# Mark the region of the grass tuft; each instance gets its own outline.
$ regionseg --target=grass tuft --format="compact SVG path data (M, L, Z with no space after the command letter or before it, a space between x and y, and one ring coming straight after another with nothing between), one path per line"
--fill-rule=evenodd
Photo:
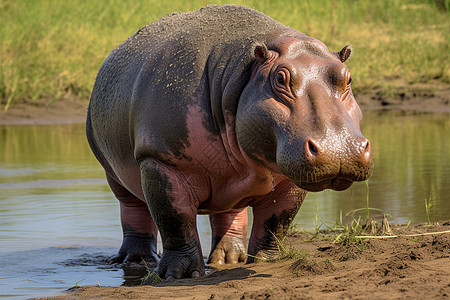
M301 259L305 258L308 254L306 251L302 249L298 249L292 246L287 244L286 239L287 238L283 238L281 241L273 232L272 234L276 241L279 253L280 253L278 257L277 256L277 260L294 259Z
M331 227L322 221L322 225L326 227L328 232L336 232L337 234L333 242L337 244L341 244L345 246L352 244L358 244L362 253L364 249L364 238L361 237L380 235L387 236L393 234L388 221L388 214L386 214L380 209L370 207L369 196L369 183L367 179L365 182L366 188L366 197L365 202L366 206L364 208L354 209L343 215L342 211L340 211L339 219ZM308 240L310 241L319 237L321 234L320 226L318 226L318 205L317 203L316 212L313 220L315 228L315 232L310 234L313 236ZM370 211L383 212L383 218L381 226L374 219L370 217ZM365 211L365 219L362 219L361 216L356 217L361 211ZM344 223L344 218L347 218L351 217L351 223Z
M303 259L309 255L304 249L298 249L292 245L288 244L285 237L281 240L272 232L270 231L275 241L276 249L260 251L256 256L248 254L246 255L253 258L257 261L274 262L282 260L297 259Z
M432 224L430 217L431 211L433 206L434 198L434 194L432 194L427 198L425 198L425 210L427 219L427 223L430 227Z
M148 284L153 285L159 283L163 281L161 277L155 272L151 270L150 269L147 263L143 258L142 260L144 265L147 271L147 274L143 277L141 281L141 285L145 285Z

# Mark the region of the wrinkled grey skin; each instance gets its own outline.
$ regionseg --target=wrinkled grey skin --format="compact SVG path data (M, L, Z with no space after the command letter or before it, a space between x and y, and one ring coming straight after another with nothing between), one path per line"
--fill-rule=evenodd
M276 248L274 236L283 237L308 191L320 191L327 188L338 190L346 189L355 181L367 179L372 168L369 142L363 136L360 130L362 114L351 92L349 72L343 64L352 51L346 46L339 53L330 52L323 43L287 27L256 11L240 6L209 6L198 11L168 15L142 28L113 51L100 68L91 97L86 128L89 144L104 169L111 188L120 202L124 240L118 255L112 258L111 262L126 262L144 258L158 262L157 272L164 278L198 277L204 274L204 266L196 226L196 213L209 213L213 235L210 263L236 262L245 260L247 250L251 257L272 255ZM246 250L247 206L253 206L254 221L250 241ZM156 254L156 236L159 229L164 249L160 260Z

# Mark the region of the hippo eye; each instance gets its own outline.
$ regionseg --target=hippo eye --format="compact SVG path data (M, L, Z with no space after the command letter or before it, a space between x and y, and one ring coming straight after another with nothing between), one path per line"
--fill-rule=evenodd
M271 81L272 87L275 93L276 93L280 96L283 95L289 97L287 98L292 98L293 96L290 85L291 76L290 72L291 71L284 67L280 67L277 71Z
M285 70L286 69L282 69L280 70L279 70L276 76L276 85L280 88L285 88L289 81L290 80L289 71Z
M280 84L284 84L284 78L283 74L279 73L278 72L277 78L277 82Z
M350 85L352 81L352 80L351 76L348 81L347 85Z

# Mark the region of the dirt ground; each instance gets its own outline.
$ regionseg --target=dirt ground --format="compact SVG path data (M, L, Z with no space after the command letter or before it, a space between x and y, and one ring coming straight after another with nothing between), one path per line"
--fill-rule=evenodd
M47 299L237 299L446 299L450 298L450 220L432 226L420 225L405 229L404 225L392 226L392 233L400 237L377 239L365 239L362 243L358 241L345 244L335 243L336 233L324 233L310 241L312 235L298 232L287 238L286 244L288 248L295 248L301 253L299 257L280 260L273 262L260 262L246 265L240 264L231 269L215 270L205 277L196 279L184 279L156 284L130 287L121 286L117 287L89 286L72 288L63 296Z

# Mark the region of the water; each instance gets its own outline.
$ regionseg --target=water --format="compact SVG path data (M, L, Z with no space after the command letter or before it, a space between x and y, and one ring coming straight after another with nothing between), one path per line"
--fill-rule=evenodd
M121 232L118 203L107 186L103 171L91 153L85 140L83 124L63 125L0 126L0 297L17 299L60 294L63 290L76 285L91 285L116 286L138 280L142 273L135 274L105 264L106 259L117 251L121 243ZM424 201L426 197L432 204L430 218L434 221L450 219L450 114L434 113L370 112L366 114L364 134L371 140L375 170L369 182L370 206L389 214L391 223L427 222ZM320 224L333 224L339 217L341 210L344 214L352 210L365 207L365 183L356 183L349 190L342 192L327 191L308 195L295 221L302 228L313 228L316 214ZM210 240L210 229L207 216L198 216L199 229L204 255L209 254ZM372 216L379 217L383 213L371 211Z

